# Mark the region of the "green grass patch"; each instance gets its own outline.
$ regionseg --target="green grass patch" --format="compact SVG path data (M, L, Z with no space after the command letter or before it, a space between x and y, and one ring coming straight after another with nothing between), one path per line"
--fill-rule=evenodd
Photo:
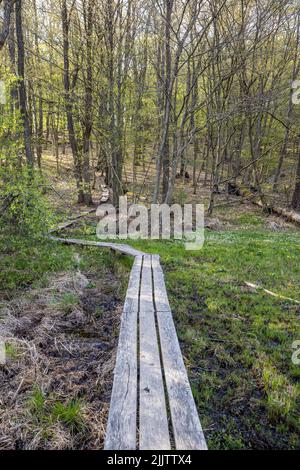
M45 431L57 422L68 428L70 432L74 434L84 430L85 426L86 426L84 416L84 406L82 401L78 399L74 399L64 402L55 399L55 395L46 397L40 387L36 383L28 399L28 410L31 416L41 428Z
M53 419L57 420L68 427L72 433L78 432L83 430L85 426L84 421L83 410L83 406L81 401L77 399L73 399L66 403L59 402L55 403L53 407L51 412Z
M254 283L285 296L300 300L300 234L294 231L282 233L262 230L260 220L250 217L252 227L241 231L207 232L204 248L197 252L186 251L180 241L134 241L129 244L148 253L160 253L166 277L166 282L174 317L194 395L210 449L269 449L291 449L300 448L300 408L299 367L292 363L292 342L300 338L299 316L300 310L296 303L274 298L262 291L251 290L245 285L245 281Z
M75 268L76 264L74 256L74 248L65 246L43 239L37 240L20 236L7 237L7 236L0 236L0 291L10 297L14 295L16 290L33 285L42 285L49 273L58 272Z
M41 389L38 385L35 385L32 392L29 397L28 401L29 409L32 415L39 419L45 414L46 414L46 400L44 395Z
M101 271L111 271L120 276L121 280L119 287L119 292L125 293L128 276L132 263L132 259L124 256L112 255L109 250L89 247L87 248L82 248L75 246L67 246L57 242L47 240L42 238L38 240L22 236L9 236L4 234L0 236L0 297L11 298L16 295L18 291L28 287L46 287L50 274L69 271L81 270L92 275L101 276ZM67 294L64 298L60 299L62 308L68 311L76 305L77 301L72 294Z
M72 292L67 292L63 294L62 295L60 299L57 303L57 304L60 309L61 310L67 314L72 312L73 309L78 305L80 301L79 296Z
M7 360L15 361L16 360L20 357L20 353L21 354L19 349L18 346L10 342L6 342L5 345L5 353Z

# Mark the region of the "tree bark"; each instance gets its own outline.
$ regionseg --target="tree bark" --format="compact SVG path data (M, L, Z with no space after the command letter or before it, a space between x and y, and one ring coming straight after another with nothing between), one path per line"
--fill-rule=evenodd
M64 70L64 79L65 101L65 106L69 138L73 156L76 184L77 187L78 203L83 203L84 201L81 161L78 148L73 117L73 100L70 82L69 46L69 23L67 5L66 0L63 0L61 13L63 34L63 48Z
M165 61L166 59L164 92L165 106L164 131L164 136L161 154L162 154L162 169L163 173L162 190L162 199L165 200L167 196L170 176L170 158L169 135L171 104L170 88L171 82L172 65L171 44L171 26L173 7L173 0L166 0L166 13L165 36Z
M32 151L31 140L31 128L27 106L27 96L25 82L25 67L24 44L23 32L22 15L22 0L16 0L15 9L16 33L18 54L17 67L18 74L19 80L18 88L19 94L19 103L20 113L23 125L23 131L24 145L27 165L33 170L34 164L34 160Z
M4 0L3 4L3 8L4 12L2 29L0 31L0 50L2 49L4 45L9 34L11 19L11 17L13 12L13 8L15 1L16 0Z
M34 97L35 105L35 111L36 117L35 115L36 129L36 151L38 167L41 174L42 172L42 152L43 130L43 110L42 87L42 83L39 79L37 87L38 89L38 97L36 100ZM35 48L38 58L40 53L39 47L38 28L38 16L36 0L33 1L35 30L34 34L35 44Z
M92 206L93 202L91 191L91 180L90 157L90 141L92 130L92 109L93 105L92 82L93 78L92 63L92 39L93 17L94 8L93 7L93 0L88 0L87 5L87 11L84 11L85 21L86 47L86 66L85 89L85 113L83 135L83 168L84 196L84 203Z

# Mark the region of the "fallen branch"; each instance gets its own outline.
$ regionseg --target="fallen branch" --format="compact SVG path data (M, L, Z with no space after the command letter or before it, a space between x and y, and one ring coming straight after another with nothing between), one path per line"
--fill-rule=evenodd
M71 226L75 224L79 219L84 217L94 212L96 212L97 209L95 207L81 213L77 216L72 217L72 220L68 220L68 221L58 225L58 226L50 230L49 233L55 233ZM106 186L102 186L102 194L100 200L100 204L105 203L109 200L110 194L109 195L109 190Z
M49 231L49 233L54 233L65 229L75 224L78 220L79 219L84 217L94 212L96 212L96 208L93 208L83 212L71 220L64 223L60 224L54 228Z
M293 302L297 304L300 304L300 301L287 297L281 295L273 292L266 289L261 286L248 282L244 281L246 282L244 282L246 286L252 288L252 289L261 290L268 294L272 296L283 300L287 300Z

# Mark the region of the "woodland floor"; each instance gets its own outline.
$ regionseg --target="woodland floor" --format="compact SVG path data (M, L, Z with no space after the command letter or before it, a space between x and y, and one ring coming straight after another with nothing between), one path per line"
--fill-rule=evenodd
M53 243L46 243L38 248L31 246L23 247L15 245L14 259L10 257L1 239L1 268L9 261L10 266L6 271L1 287L0 320L0 335L5 338L7 364L0 367L0 449L98 449L103 447L105 431L110 399L120 319L126 286L127 267L111 259L111 255L97 250L75 250L69 247L59 247ZM26 261L28 255L34 258L42 273L35 269L34 260L29 267Z
M251 282L285 296L300 301L300 229L276 217L264 215L260 209L236 197L220 196L213 218L207 220L206 240L203 250L196 252L187 252L180 241L137 241L130 244L147 252L161 254L170 300L185 361L209 449L300 449L300 368L292 363L292 342L300 339L300 309L297 303L272 297L261 290L252 290L244 282ZM47 242L38 245L15 238L8 240L5 235L1 238L0 275L1 329L11 338L7 343L8 366L0 368L0 448L102 448L108 409L120 313L132 260L95 249L76 249ZM60 221L81 211L74 203L74 193L70 190L71 171L66 167L62 169L63 178L53 176L55 164L50 157L45 166L51 186L65 196L63 200L53 190L48 193ZM202 188L195 197L190 183L178 182L175 194L176 202L207 202L208 190ZM96 216L89 216L63 233L80 238L95 239ZM98 181L95 192L96 200L100 191Z

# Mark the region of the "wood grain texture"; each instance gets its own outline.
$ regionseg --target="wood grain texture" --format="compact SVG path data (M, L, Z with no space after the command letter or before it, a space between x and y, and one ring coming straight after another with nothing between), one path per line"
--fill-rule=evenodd
M140 300L140 310L149 311L154 311L153 297L152 280L152 268L151 255L145 255L143 258L142 277L141 281Z
M167 305L164 296L166 293L163 277L163 273L157 257L152 257L153 269L154 291L159 293L158 303L156 305L161 351L170 409L174 436L177 450L206 450L207 446L198 415L181 352L172 315L170 308L161 309Z
M161 311L170 310L170 307L166 288L165 284L163 271L160 264L160 259L158 255L152 255L152 263L153 275L154 287L155 309Z
M74 239L70 238L62 238L50 236L48 238L51 240L60 242L66 244L70 245L72 244L80 246L89 246L103 248L108 248L114 251L134 257L143 255L143 252L142 252L124 244L118 244L106 242L99 242L87 240Z
M68 244L106 248L135 257L135 261L131 273L122 317L111 401L105 444L106 450L135 450L137 441L137 408L139 407L140 428L139 433L139 447L143 450L170 450L170 442L162 365L164 372L176 450L205 450L207 447L199 419L182 356L171 312L162 269L157 255L147 255L127 245L83 240L48 237L53 240ZM140 372L139 403L137 403L138 367ZM140 341L138 357L138 325Z
M124 307L124 311L128 312L133 311L139 311L139 301L140 283L141 271L143 256L137 256L133 265L131 272L127 291L125 301Z
M135 260L131 273L121 323L116 363L114 374L114 380L107 429L105 444L105 450L129 450L136 449L137 404L137 373L138 369L137 346L138 342L137 331L139 300L140 276L142 261L142 257L138 256Z
M152 283L151 256L145 256L142 270L141 291L141 298L139 318L140 334L140 398L139 409L140 413L139 446L141 450L166 450L170 449L170 443L163 381L156 328L152 296Z

